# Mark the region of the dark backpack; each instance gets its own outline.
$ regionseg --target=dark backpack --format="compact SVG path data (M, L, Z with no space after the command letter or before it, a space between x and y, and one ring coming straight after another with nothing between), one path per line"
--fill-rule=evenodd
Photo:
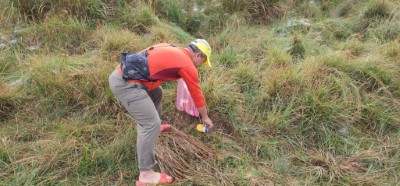
M122 74L122 78L126 80L137 80L152 81L156 81L150 79L150 74L149 70L148 59L149 51L153 50L155 48L173 46L171 47L176 47L173 45L165 45L167 46L151 47L144 52L130 53L121 53L120 56L120 61Z
M150 76L147 57L149 52L145 51L147 52L129 53L121 53L120 56L121 69L122 73L122 78L126 80L143 80L150 81Z

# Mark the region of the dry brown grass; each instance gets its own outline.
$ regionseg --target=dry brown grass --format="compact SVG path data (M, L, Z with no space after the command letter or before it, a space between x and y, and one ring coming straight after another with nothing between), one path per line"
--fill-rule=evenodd
M214 179L212 171L210 164L212 160L216 156L216 152L211 148L207 146L197 139L192 136L178 130L173 127L171 130L162 134L157 144L156 149L156 156L159 162L160 167L162 172L167 172L173 176L178 179L185 179L196 180L196 178L200 178L203 180L211 179L212 180Z
M375 175L369 175L368 173L372 162L380 164L385 164L387 161L387 159L382 159L382 153L375 149L376 150L368 150L360 152L350 157L344 157L336 156L330 153L324 153L310 154L311 160L309 163L308 172L313 175L312 177L319 179L328 179L330 183L335 180L347 177L355 183L361 184L362 183L369 183L374 184L379 177L388 173L384 171L377 172Z

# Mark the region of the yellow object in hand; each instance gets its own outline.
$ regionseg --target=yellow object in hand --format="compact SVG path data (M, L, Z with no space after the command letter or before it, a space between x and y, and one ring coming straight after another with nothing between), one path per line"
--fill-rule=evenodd
M208 131L208 127L202 124L198 124L196 127L196 130L199 132L207 132Z

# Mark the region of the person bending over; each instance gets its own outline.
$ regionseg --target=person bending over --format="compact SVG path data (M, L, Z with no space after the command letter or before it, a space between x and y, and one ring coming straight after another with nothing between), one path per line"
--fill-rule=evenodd
M181 78L184 80L199 112L203 123L209 128L213 128L213 121L209 118L206 106L206 102L199 84L198 72L196 68L204 64L211 67L210 58L211 52L211 48L206 40L202 39L196 39L190 43L187 48L177 47L167 43L162 43L151 46L142 51L135 53L121 53L120 63L109 77L109 85L114 96L119 100L129 113L136 120L137 138L137 155L140 174L138 180L136 180L136 185L156 184L169 184L173 182L174 178L164 173L159 173L152 170L157 162L155 158L155 150L156 142L161 132L172 127L168 124L161 124L162 98L162 89L160 85L165 81L172 81Z

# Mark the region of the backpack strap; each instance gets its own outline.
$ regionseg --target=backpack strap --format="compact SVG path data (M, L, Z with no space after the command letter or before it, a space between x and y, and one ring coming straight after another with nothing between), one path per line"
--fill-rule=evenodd
M176 47L176 46L171 44L167 44L162 46L157 46L155 47L153 46L149 48L145 51L147 57L149 55L149 51L150 51L156 48L171 47Z

